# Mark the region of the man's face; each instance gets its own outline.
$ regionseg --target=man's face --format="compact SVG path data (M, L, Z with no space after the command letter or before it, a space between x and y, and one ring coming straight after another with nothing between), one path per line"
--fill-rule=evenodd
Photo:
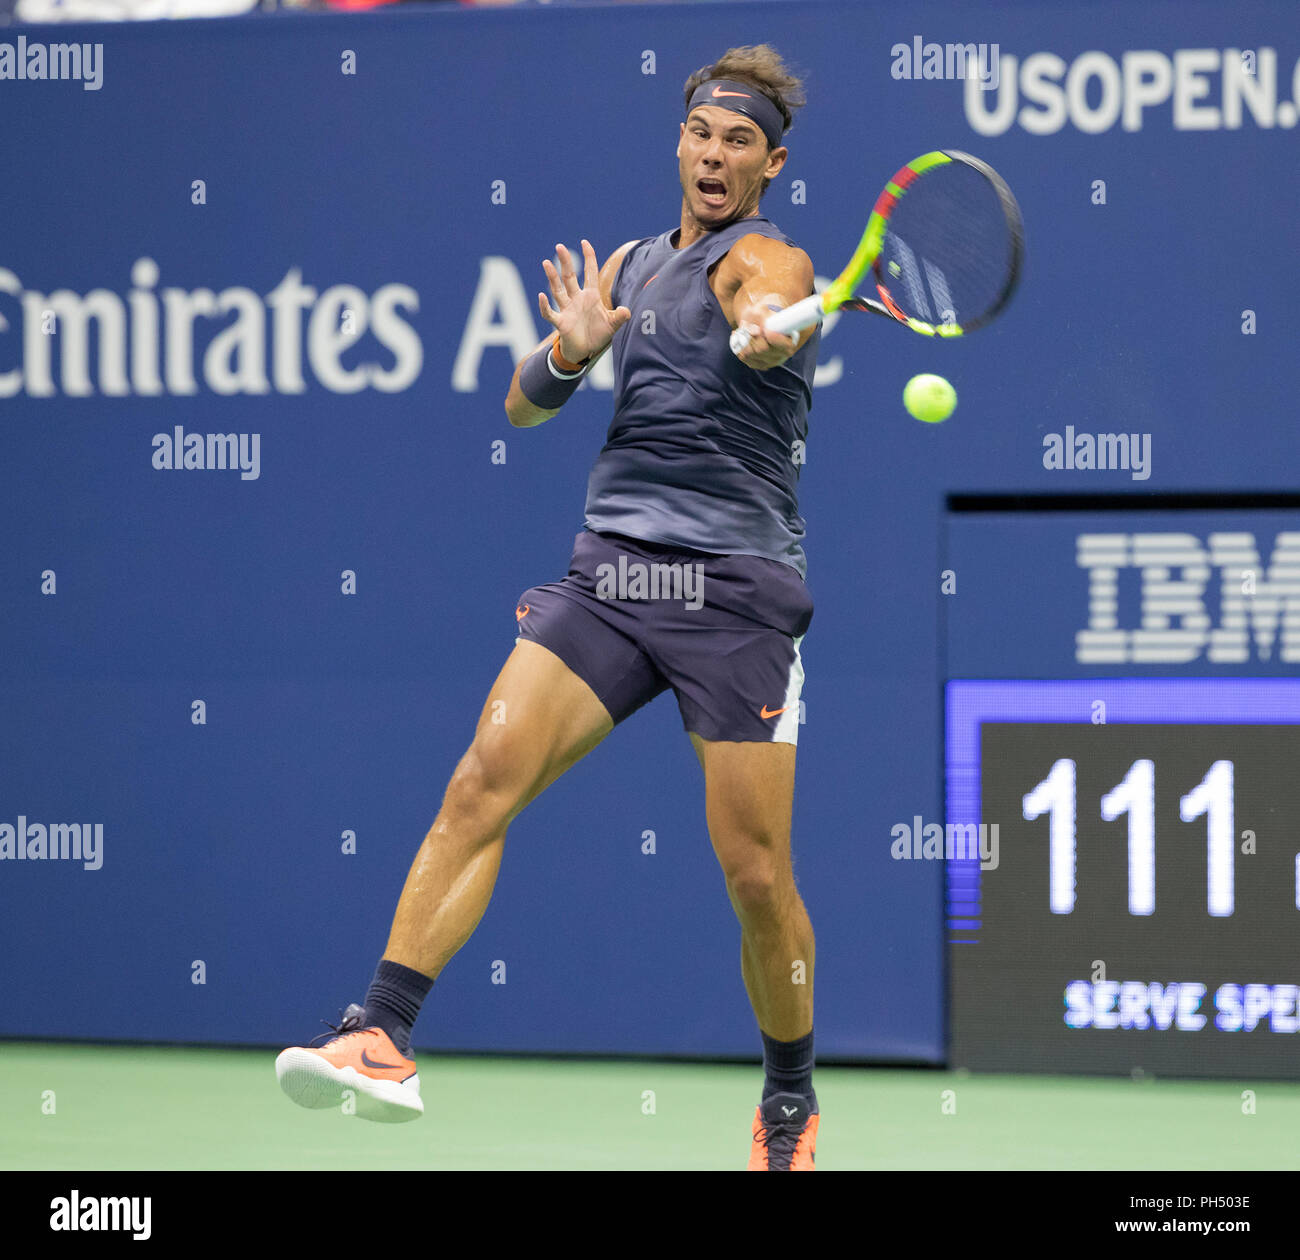
M680 178L686 203L692 215L705 226L719 226L757 210L764 179L772 179L782 168L788 151L784 147L768 151L767 140L758 125L742 115L718 106L698 106L682 125L677 152Z

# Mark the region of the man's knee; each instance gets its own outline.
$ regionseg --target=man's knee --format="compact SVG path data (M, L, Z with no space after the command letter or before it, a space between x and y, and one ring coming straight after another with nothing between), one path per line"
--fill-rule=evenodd
M460 819L471 818L492 829L509 821L527 800L532 781L520 750L511 746L518 742L506 734L485 736L477 736L458 764L447 789L442 812Z
M786 907L794 891L792 875L787 866L777 861L775 855L771 850L755 845L751 851L727 863L724 868L728 893L739 915L746 916L770 916L780 914Z

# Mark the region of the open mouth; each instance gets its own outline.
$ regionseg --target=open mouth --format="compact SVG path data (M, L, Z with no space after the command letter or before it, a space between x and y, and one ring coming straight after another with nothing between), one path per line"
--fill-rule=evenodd
M721 204L726 198L726 188L722 181L708 178L697 180L697 189L706 202L713 204Z

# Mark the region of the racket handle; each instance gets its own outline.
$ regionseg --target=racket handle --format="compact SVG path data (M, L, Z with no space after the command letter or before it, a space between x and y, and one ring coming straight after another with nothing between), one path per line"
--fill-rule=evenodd
M764 322L765 332L786 335L796 332L820 322L824 314L821 296L814 294L770 315ZM730 347L733 353L739 354L749 345L751 337L744 329L738 328L731 334Z

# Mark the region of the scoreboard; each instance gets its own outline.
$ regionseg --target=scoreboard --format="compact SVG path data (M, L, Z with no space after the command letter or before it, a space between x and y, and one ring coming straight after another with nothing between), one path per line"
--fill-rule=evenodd
M1059 677L948 677L945 687L946 930L950 1065L978 1070L1300 1079L1300 669L1285 660L1287 621L1299 612L1289 564L1269 567L1257 560L1270 600L1271 650L1254 662L1253 676L1212 676L1126 660L1133 677L1083 677L1078 654ZM1139 604L1137 626L1169 643L1188 628L1212 644L1212 630L1188 617L1164 620ZM1072 641L1081 656L1090 646L1089 634L1123 635L1113 601L1101 631L1082 606ZM1180 579L1198 584L1197 600L1213 614L1203 565L1188 576L1152 563L1166 599ZM1098 525L1073 524L1079 554L1097 555ZM949 635L955 667L969 668L973 659ZM972 639L981 642L978 610L966 609ZM1039 655L1053 618L1038 620ZM986 530L979 554L990 555Z
M951 963L952 1063L972 1068L1240 1076L1300 1077L1300 680L1128 680L1106 682L949 682L949 824L983 823L986 857L958 855L949 860L948 933ZM1124 720L1092 721L1099 702Z

